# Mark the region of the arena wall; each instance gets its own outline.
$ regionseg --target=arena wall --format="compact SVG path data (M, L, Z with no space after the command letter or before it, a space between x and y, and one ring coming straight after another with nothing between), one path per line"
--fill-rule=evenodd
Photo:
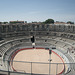
M13 25L0 25L0 37L4 38L9 37L23 36L28 36L35 35L40 36L38 35L42 36L40 35L44 36L48 36L48 35L62 37L71 39L75 39L75 25L61 25L47 24L46 25L40 24L41 25L35 24L24 24L26 25L23 24L19 25L21 24L17 24Z

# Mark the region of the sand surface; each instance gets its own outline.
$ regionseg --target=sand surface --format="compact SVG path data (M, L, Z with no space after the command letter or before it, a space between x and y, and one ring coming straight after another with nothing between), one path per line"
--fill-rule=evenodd
M13 67L16 71L29 73L33 72L31 73L45 74L49 74L49 65L50 67L50 74L56 75L57 72L57 74L63 71L64 69L64 65L62 64L57 64L59 65L54 64L48 65L50 64L43 64L39 63L40 62L49 63L50 62L49 59L50 58L49 51L44 49L26 49L28 50L23 50L17 53L14 58L13 60L16 61L23 61L34 62L38 62L38 63L31 63L17 62L13 62ZM63 63L59 56L52 52L51 57L52 60L51 63Z

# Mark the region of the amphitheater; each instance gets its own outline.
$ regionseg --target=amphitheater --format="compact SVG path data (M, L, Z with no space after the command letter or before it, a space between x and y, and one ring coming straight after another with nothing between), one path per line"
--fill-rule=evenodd
M39 24L7 24L3 25L0 25L0 75L75 75L75 25L70 25L72 24L66 25L62 25L46 24L47 25ZM52 51L52 53L54 53L60 57L58 58L54 58L58 56L53 57L51 62L49 62L44 60L48 60L47 55L49 55L44 53L49 53L48 52L50 48ZM33 48L31 40L31 36L35 36L35 48ZM61 58L63 62L52 62L52 61L56 59L56 60L58 59ZM37 58L38 59L40 58L41 61L36 60L34 61L33 58L34 57L35 57L34 59L36 59L36 55L41 56ZM22 52L20 56L20 57L15 55L18 55L18 52ZM16 57L18 57L21 59L16 60L15 61ZM26 60L23 61L22 59L23 59L22 57L24 57ZM62 70L59 73L59 71L61 68ZM28 60L31 58L33 60ZM25 53L28 51L29 53ZM25 57L22 55L26 55ZM44 51L46 52L43 53L43 51ZM33 54L31 54L32 51ZM35 54L35 56L33 56L34 54ZM35 53L37 53L37 55L36 54Z

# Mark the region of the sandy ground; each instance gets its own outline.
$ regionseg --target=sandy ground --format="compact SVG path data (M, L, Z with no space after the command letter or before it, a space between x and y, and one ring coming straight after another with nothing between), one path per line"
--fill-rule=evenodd
M50 74L56 75L57 74L63 71L64 67L64 65L62 64L57 64L59 65L54 64L50 64L52 65L46 64L36 63L32 63L32 66L31 63L17 62L13 62L13 68L17 71L29 73L33 72L31 73L45 74L49 74L49 67L50 65ZM49 63L49 51L44 49L27 49L29 50L24 50L17 53L13 60L16 61L22 61L35 62L40 62ZM58 57L60 56L58 56L54 53L52 51L51 58L52 59L51 63L62 63L62 60Z

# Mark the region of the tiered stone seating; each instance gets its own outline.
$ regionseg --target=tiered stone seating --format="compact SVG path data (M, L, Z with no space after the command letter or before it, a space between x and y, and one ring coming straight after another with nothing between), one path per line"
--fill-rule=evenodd
M63 39L60 38L49 38L47 39L47 38L36 38L36 40L35 40L35 47L43 47L43 48L46 48L46 47L52 47L52 46L56 46L56 49L61 51L63 54L66 55L69 60L69 61L72 61L71 63L73 63L73 59L70 59L69 55L67 51L68 51L68 48L70 48L72 44L74 46L74 44L72 43L72 41L71 41L71 44L69 40L66 41L63 41ZM22 38L22 39L20 38L20 39L17 38L18 39L10 40L10 41L6 41L5 43L0 44L0 53L2 55L2 57L4 57L4 59L8 60L10 56L13 53L13 51L15 51L16 49L21 49L21 48L29 48L32 47L32 44L30 40L26 38L26 39L25 38ZM75 68L73 64L71 65L72 66L71 69ZM70 50L69 52L73 58L74 57L74 55L70 53ZM67 72L69 72L70 71L70 69ZM6 56L5 53L6 53ZM69 43L68 42L69 41ZM65 40L65 39L64 39ZM70 43L70 44L69 43ZM2 63L1 63L2 64Z

